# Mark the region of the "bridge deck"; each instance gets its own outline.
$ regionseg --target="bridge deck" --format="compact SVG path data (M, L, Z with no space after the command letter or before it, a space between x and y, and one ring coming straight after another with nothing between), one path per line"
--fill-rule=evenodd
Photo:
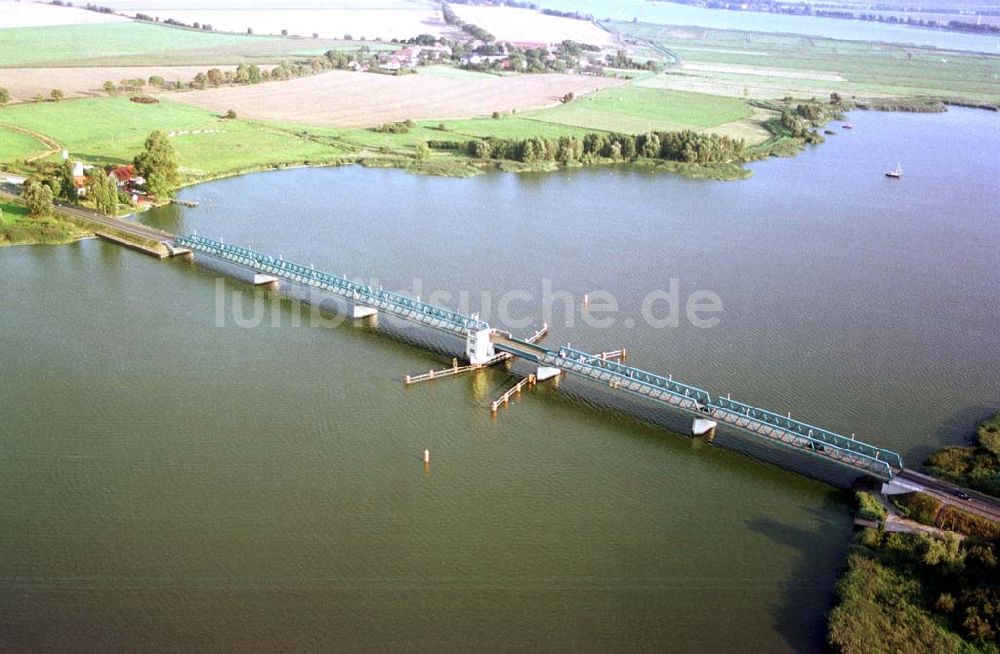
M472 330L489 329L489 325L477 319L380 288L376 288L338 276L257 252L250 249L195 235L176 237L175 245L231 262L259 273L263 273L298 284L317 288L359 305L373 308L436 329L464 337Z
M707 391L639 369L566 347L553 351L538 345L526 343L507 334L496 332L490 337L496 348L541 365L556 367L577 375L704 418L711 418L723 424L783 446L792 448L860 470L881 479L889 479L903 467L901 457L896 453L748 405L725 398L714 398Z
M769 442L796 449L820 458L838 463L877 478L888 480L904 468L899 454L781 415L727 398L715 397L706 390L663 376L565 346L555 351L492 329L490 339L499 354L489 362L511 355L568 372L704 418L709 417L721 423ZM198 236L177 236L175 246L210 255L246 268L291 282L320 289L360 305L371 307L390 314L462 337L489 329L489 325L478 319L379 288L369 286L245 248Z

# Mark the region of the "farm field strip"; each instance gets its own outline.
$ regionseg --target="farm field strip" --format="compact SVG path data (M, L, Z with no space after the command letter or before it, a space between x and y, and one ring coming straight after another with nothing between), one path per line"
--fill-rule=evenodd
M653 130L675 130L708 128L745 119L752 114L751 108L742 100L685 92L635 86L608 89L557 107L530 113L527 118L565 124L583 128L638 133Z
M192 80L196 74L205 72L209 66L146 66L144 67L93 67L71 68L0 68L0 87L7 88L14 102L25 101L40 95L47 99L52 88L60 89L66 97L104 94L102 87L107 80L117 85L122 79L141 79L146 81L152 76L161 76L165 81L186 83ZM223 72L235 70L235 66L215 66ZM146 91L154 90L147 87Z
M661 46L681 57L681 66L667 72L688 74L696 81L686 87L714 91L713 82L724 89L729 81L745 85L750 96L778 98L803 91L823 95L833 92L863 95L932 95L994 101L1000 100L1000 56L950 52L917 47L726 30L670 27L639 23L609 22L608 27ZM685 87L680 81L670 81L670 88Z
M244 63L274 62L297 56L320 56L328 50L356 49L363 44L375 51L394 48L391 44L329 39L301 39L208 32L167 26L140 21L125 20L113 23L24 28L0 31L0 67L82 67L211 65L233 65Z
M93 163L112 164L129 162L140 151L148 133L159 128L169 133L184 166L181 171L191 179L272 164L320 163L337 161L345 152L341 148L247 121L222 119L211 112L179 103L165 102L155 105L135 104L124 98L87 98L56 103L25 104L8 107L0 112L0 126L19 126L45 135L63 145L72 155Z
M217 89L173 95L170 99L219 112L232 108L240 115L259 120L331 127L366 127L382 123L409 120L440 120L488 115L496 111L524 111L558 104L561 97L569 92L580 94L622 84L619 79L551 74L502 77L491 76L480 79L453 79L419 75L395 76L335 71L279 83Z
M256 35L279 35L285 29L289 35L309 37L316 33L323 38L339 38L346 34L358 38L391 40L392 38L407 39L425 33L437 36L453 31L444 21L440 10L432 4L413 2L382 2L374 7L360 3L347 7L308 6L308 3L298 3L290 7L257 9L243 7L190 9L190 5L174 8L162 3L127 2L118 4L128 7L130 13L137 11L164 19L171 18L186 24L200 23L212 25L216 30L241 34L251 31Z
M17 160L23 160L50 150L48 146L38 139L22 132L6 127L0 127L0 162L9 162Z

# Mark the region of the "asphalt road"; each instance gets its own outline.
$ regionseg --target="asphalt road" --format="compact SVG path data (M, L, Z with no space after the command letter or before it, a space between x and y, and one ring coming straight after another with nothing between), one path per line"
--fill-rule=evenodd
M911 470L907 469L899 473L897 477L920 485L926 488L926 493L940 500L946 504L1000 523L1000 501L982 493L962 487L940 479ZM958 493L963 493L969 496L968 500L960 498Z

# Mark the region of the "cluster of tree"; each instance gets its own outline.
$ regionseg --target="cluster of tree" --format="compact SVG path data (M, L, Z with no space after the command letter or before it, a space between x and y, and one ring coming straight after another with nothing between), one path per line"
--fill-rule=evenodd
M30 180L24 184L22 191L21 196L31 216L38 217L49 215L52 211L54 196L51 186L46 184L41 183L36 180Z
M169 18L162 22L167 25L192 29L208 31L214 31L215 28L210 24L203 24L198 22L194 22L190 24L185 23L172 18ZM160 18L151 16L143 13L136 13L134 19L149 22L160 22Z
M949 29L958 31L986 33L1000 34L1000 26L986 23L974 23L952 20L947 25Z
M401 41L397 39L393 39L393 43L404 43L408 45L427 46L434 46L439 44L439 39L433 35L424 33L414 37Z
M553 16L593 22L595 17L592 14L575 11L563 11L547 8L540 9L542 14Z
M143 151L134 158L135 173L145 178L146 191L155 197L162 199L170 197L173 193L179 181L179 166L176 152L166 133L161 130L156 130L149 135L145 142Z
M844 575L838 585L838 604L830 614L829 641L835 651L844 653L893 652L997 651L997 637L1000 632L1000 573L997 566L997 543L969 537L961 541L953 535L906 534L885 532L877 529L866 529L858 535Z
M558 50L566 55L576 57L580 56L586 52L600 52L600 47L594 45L576 42L576 41L567 39L562 41L559 45Z
M929 456L925 463L929 471L936 475L1000 498L1000 412L981 424L977 431L975 443L971 446L961 447L946 447L938 450Z
M114 179L100 167L94 167L90 172L87 179L88 196L92 199L97 210L111 216L117 212L120 200L118 186Z
M11 97L9 91L5 87L0 87L0 107L6 104L10 101Z
M141 78L132 78L130 79L121 79L117 85L112 81L109 80L104 82L102 89L110 95L118 91L123 91L131 93L135 93L141 90L147 82ZM161 76L151 76L148 80L150 84L155 86L159 85L161 86L165 83ZM158 80L159 84L153 82Z
M113 9L109 7L96 5L97 4L87 3L84 7L84 9L100 13L110 14L115 13ZM72 4L68 2L68 6L72 6Z
M640 62L629 57L623 50L619 50L612 56L608 60L608 65L613 68L636 70L648 70L658 72L662 69L660 63L651 59L643 62Z
M491 138L466 142L464 149L469 156L481 159L511 160L529 163L536 162L586 162L602 159L611 159L617 161L633 161L639 159L657 159L690 163L720 163L745 160L745 141L714 134L705 134L686 130L678 132L651 132L639 135L607 133L590 133L581 138L576 137L511 139ZM431 147L440 144L432 141ZM450 143L446 148L455 149Z
M283 62L270 70L262 69L255 64L240 64L235 71L223 71L217 68L213 68L203 73L197 73L190 84L192 88L202 89L211 86L256 84L274 80L285 80L317 73L334 67L330 60L325 57L315 57L315 58L298 62Z
M827 106L817 102L799 103L793 109L790 105L792 98L785 98L785 106L782 107L779 121L781 126L793 137L802 138L811 143L822 143L824 139L814 128L832 117L841 107L842 100L838 94L831 94L831 105Z
M875 521L884 521L887 515L887 510L881 502L868 492L858 491L856 494L856 499L858 503L858 516L864 519Z
M599 51L598 47L566 40L557 48L554 54L543 48L518 48L508 44L489 43L481 45L471 51L486 58L482 61L474 64L470 62L463 65L465 69L485 71L508 68L517 71L531 73L561 72L577 69L580 65L579 57L586 51ZM453 60L461 60L464 53L453 48ZM630 60L632 66L641 66ZM503 55L507 62L498 56Z
M446 23L460 29L473 38L486 42L494 41L495 37L488 31L476 25L464 21L456 15L447 2L442 2L442 15Z
M366 66L376 62L376 57L366 44L353 51L333 50L328 50L323 57L328 61L331 68L343 70L349 68L355 63Z
M399 122L393 122L382 124L371 129L380 133L390 133L394 134L407 133L416 126L415 121L410 120Z

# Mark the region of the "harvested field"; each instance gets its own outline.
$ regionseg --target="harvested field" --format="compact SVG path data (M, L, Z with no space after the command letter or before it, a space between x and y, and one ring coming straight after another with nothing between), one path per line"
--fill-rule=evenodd
M463 21L474 24L491 32L497 39L504 40L549 43L557 43L568 39L583 43L602 46L614 44L614 40L611 34L588 21L546 15L532 10L506 7L496 7L453 4L452 9Z
M118 16L76 8L24 2L13 2L5 0L0 0L0 29L45 26L87 24L112 22L126 20Z
M395 76L334 71L310 77L246 87L236 87L172 94L170 99L220 112L233 109L242 117L290 123L343 127L370 126L392 121L464 118L514 110L521 111L559 104L559 99L569 91L579 95L623 83L617 79L566 75L530 75L474 79L455 79L418 75Z
M111 81L118 85L120 80L140 78L146 80L151 76L158 75L169 81L189 82L197 73L206 71L209 66L151 66L147 67L45 68L0 68L0 86L8 89L14 102L29 100L37 95L41 95L47 99L52 89L56 88L62 90L67 98L99 94L103 95L102 87L105 81ZM235 66L217 66L222 71L235 70Z

